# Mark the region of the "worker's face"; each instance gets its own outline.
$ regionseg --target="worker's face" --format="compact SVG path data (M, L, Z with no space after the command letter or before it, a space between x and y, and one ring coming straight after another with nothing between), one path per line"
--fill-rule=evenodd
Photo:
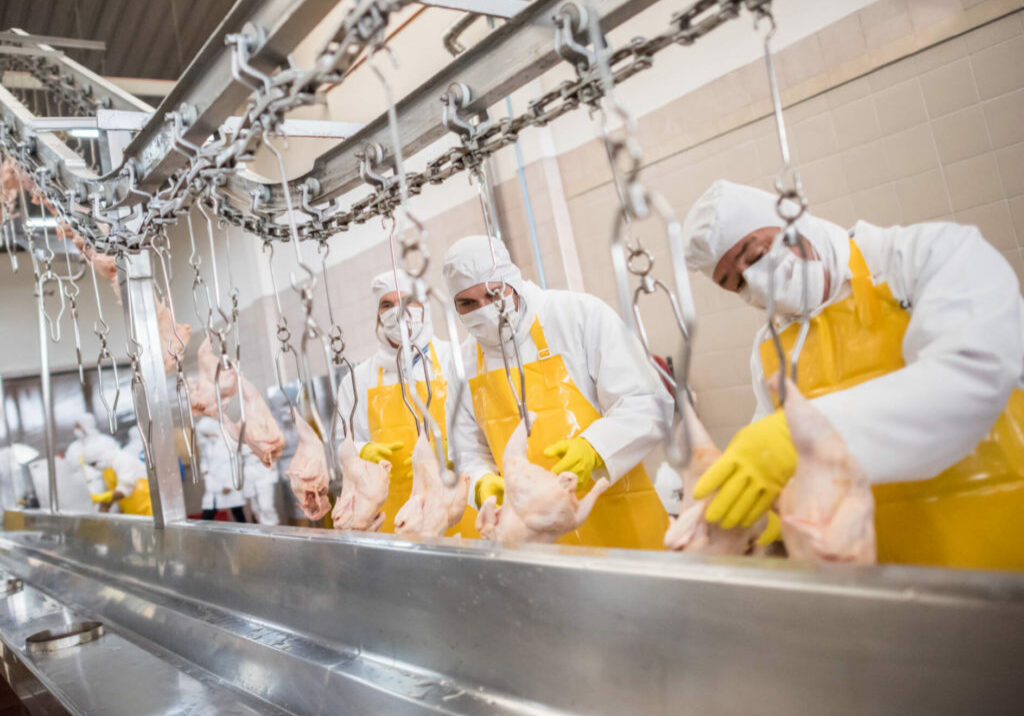
M742 290L746 283L742 273L756 263L767 254L781 228L768 226L756 229L745 236L732 247L719 261L714 270L712 277L717 284L728 291L736 293ZM801 235L797 235L808 259L816 259L818 256L809 241ZM787 246L787 248L802 258L800 246ZM826 273L826 296L828 293L828 277Z
M401 301L402 295L399 291L392 291L382 296L379 302L378 311L379 316L391 309L399 306ZM415 300L407 302L408 307L417 307L422 308L422 304Z
M501 282L491 282L478 284L463 290L454 296L454 301L457 312L461 315L465 315L493 302L501 296L513 296L514 304L517 311L519 307L519 297L510 286ZM504 285L504 291L501 290Z

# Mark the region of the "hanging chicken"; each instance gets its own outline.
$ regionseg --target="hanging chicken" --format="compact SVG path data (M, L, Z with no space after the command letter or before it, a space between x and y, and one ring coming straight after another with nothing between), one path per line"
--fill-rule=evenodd
M286 472L293 492L305 516L312 521L319 521L331 509L328 495L329 485L329 476L327 460L323 443L314 431L293 408L293 412L298 438L298 446Z
M481 508L476 526L483 539L495 539L505 544L528 542L554 543L561 536L578 528L588 517L597 499L611 485L607 478L600 478L582 500L576 498L577 475L568 471L557 475L529 461L526 454L527 440L525 425L521 421L506 444L503 459L503 472L505 479L505 500L501 507L497 506L495 497L490 497Z
M732 529L724 529L703 519L708 500L693 500L692 493L695 485L702 474L721 454L692 408L687 402L684 409L684 420L689 431L693 452L690 463L681 474L683 493L679 516L671 521L665 536L665 549L712 555L739 555L763 553L764 548L756 544L756 540L766 527L768 518L764 518L748 528L736 527Z
M385 514L382 509L387 499L390 480L389 476L391 465L385 460L375 463L360 458L350 433L340 445L338 455L342 470L342 490L336 502L332 513L333 527L337 529L345 529L377 532L385 520Z
M195 379L189 377L189 390L193 413L199 415L205 415L218 418L215 382L217 375L217 367L220 359L213 351L210 338L208 334L201 344L197 355L198 373ZM218 381L220 385L222 405L226 405L227 401L236 394L238 387L235 371L228 367L222 367Z
M267 467L271 467L280 457L286 444L283 434L258 388L242 375L241 380L242 388L241 390L245 413L245 430L243 441L257 458ZM230 436L236 441L240 430L240 425L225 417L225 426Z
M182 356L191 338L192 328L190 324L175 323L168 305L159 298L155 298L159 333L161 344L165 373L170 373L176 369L175 353L181 352Z
M62 238L70 238L86 262L91 264L99 277L105 280L110 286L119 305L121 304L121 297L117 266L115 257L100 253L87 244L83 237L78 234L66 223L59 222L57 232L58 236Z
M874 522L874 501L869 482L861 467L850 454L842 438L822 414L787 380L784 410L792 441L798 455L796 472L781 493L778 502L783 540L790 557L801 560L820 562L841 562L866 565L874 564L877 558Z
M468 475L457 476L450 470L446 470L453 486L446 485L443 479L437 455L425 431L417 439L412 453L413 483L409 500L398 511L395 518L395 534L430 536L442 536L450 529L459 523L466 508L470 481Z

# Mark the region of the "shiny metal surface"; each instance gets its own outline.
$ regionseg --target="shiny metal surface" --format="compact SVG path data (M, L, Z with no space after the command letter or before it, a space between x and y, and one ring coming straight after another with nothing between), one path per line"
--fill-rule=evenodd
M48 505L51 512L55 513L59 512L59 501L55 460L56 450L54 431L53 401L49 360L49 341L44 304L43 290L41 285L36 286L39 341L41 398L44 429L44 454L47 464L49 491Z
M192 673L185 671L173 656L164 654L154 646L131 641L110 630L97 640L51 652L34 653L24 645L30 635L47 629L55 633L67 631L70 624L82 621L82 614L30 585L26 585L22 591L0 599L0 639L2 643L4 676L33 713L117 714L204 713L259 714L279 711L191 668Z
M1024 709L1024 577L1016 574L887 567L823 569L770 560L702 559L678 555L543 547L503 549L442 539L421 541L293 528L241 528L223 524L174 523L159 531L143 520L7 512L7 532L0 537L1 567L111 625L153 643L283 709L299 713L370 712L533 713L537 712L730 714L753 710L760 713L1021 713Z
M104 633L102 621L83 621L64 626L56 630L52 629L45 629L30 635L25 640L26 650L33 655L47 654L63 649L79 646L96 640L102 637Z

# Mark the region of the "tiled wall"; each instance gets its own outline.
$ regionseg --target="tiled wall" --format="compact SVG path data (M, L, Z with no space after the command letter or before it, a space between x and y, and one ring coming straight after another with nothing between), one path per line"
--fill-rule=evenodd
M777 61L794 159L800 167L813 212L846 226L859 218L886 226L938 219L974 223L1024 277L1024 35L1020 0L880 0L780 52ZM680 220L701 192L717 177L770 187L781 162L762 64L757 61L639 118L639 139L645 151L644 182L666 196ZM752 338L763 317L703 277L692 276L698 322L691 378L698 395L699 411L713 437L722 445L754 413L748 365ZM557 163L586 289L617 306L608 249L617 204L603 147L595 140L559 155ZM351 356L358 359L373 353L375 304L367 288L371 276L391 266L387 249L380 244L329 269L329 280ZM542 163L556 161L549 157L527 165L526 174L548 286L565 287L565 272L558 244L550 187ZM538 278L518 179L495 187L509 249L528 277ZM460 236L484 231L478 204L472 199L427 221L433 264L430 279L440 283L439 264L446 246ZM667 306L653 301L642 305L655 352L672 355L679 343ZM666 243L661 226L654 221L633 228L655 254L658 274L670 283ZM250 325L266 325L272 342L272 298L248 308ZM247 367L268 385L274 381L271 353ZM300 310L289 290L281 297L290 321L298 326ZM317 302L317 318L326 322L325 308Z

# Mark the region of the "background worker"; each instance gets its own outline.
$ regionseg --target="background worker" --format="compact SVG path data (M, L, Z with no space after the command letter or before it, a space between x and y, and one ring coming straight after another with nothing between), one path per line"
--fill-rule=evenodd
M671 399L642 355L638 342L616 312L600 300L587 294L543 289L524 279L501 242L486 236L466 236L450 246L444 257L444 276L460 317L471 337L461 346L469 385L459 406L453 406L453 438L461 455L461 468L471 477L470 499L479 507L491 494L502 498L504 489L501 466L504 447L521 418L506 375L501 343L511 359L514 341L524 366L527 408L536 415L528 442L529 460L555 472L572 471L579 477L578 495L585 494L596 477L606 475L615 483L598 501L588 520L576 532L561 538L563 544L660 549L668 518L641 461L667 431L672 409ZM512 331L504 330L499 338L499 303L506 300Z

